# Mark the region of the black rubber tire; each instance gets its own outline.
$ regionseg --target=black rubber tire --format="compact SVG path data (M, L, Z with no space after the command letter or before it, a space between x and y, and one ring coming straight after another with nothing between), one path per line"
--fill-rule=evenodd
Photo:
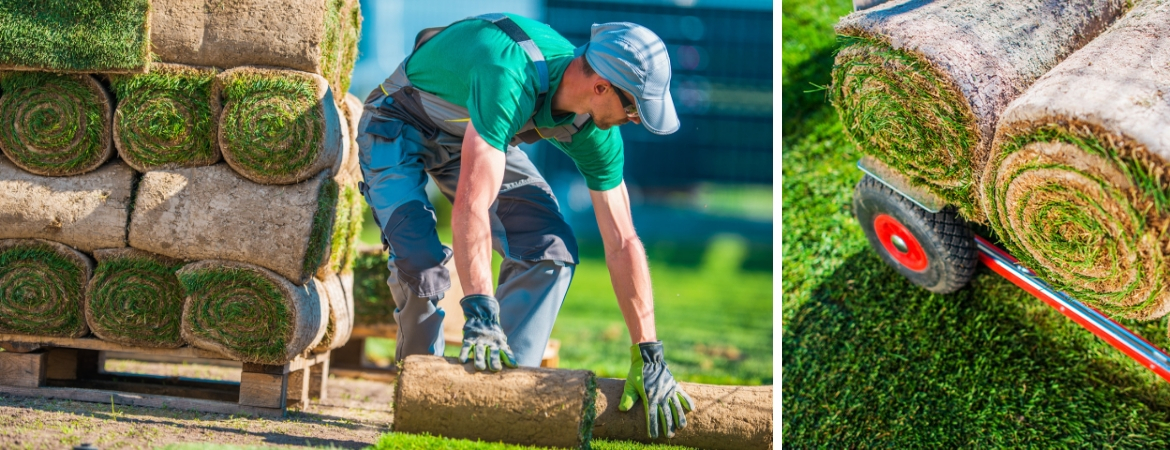
M974 234L964 220L956 214L952 207L948 207L937 213L928 212L871 176L866 175L857 185L853 197L853 210L873 249L878 252L883 260L912 282L932 292L943 294L953 292L963 287L971 280L978 263ZM927 258L927 267L921 271L912 270L894 258L880 241L874 223L876 217L883 213L890 216L902 224L920 244Z

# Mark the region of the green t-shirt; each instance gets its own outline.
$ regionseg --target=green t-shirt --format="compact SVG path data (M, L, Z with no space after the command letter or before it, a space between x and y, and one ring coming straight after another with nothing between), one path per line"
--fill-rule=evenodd
M412 85L454 104L467 107L472 124L486 142L497 149L505 150L512 138L529 119L535 107L540 81L535 67L523 49L495 25L483 20L466 20L452 25L435 36L410 57L406 73ZM566 143L550 140L574 161L590 189L602 191L614 188L621 183L624 162L623 143L617 126L601 131L591 120ZM553 127L573 122L576 116L572 113L554 118L551 111L552 99L573 56L574 47L547 24L508 13L511 19L530 36L545 57L549 71L549 91L540 111L534 116L537 127Z

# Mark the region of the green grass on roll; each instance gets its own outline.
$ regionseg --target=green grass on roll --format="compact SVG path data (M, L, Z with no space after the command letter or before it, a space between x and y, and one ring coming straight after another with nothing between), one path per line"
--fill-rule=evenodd
M114 122L116 142L121 158L140 172L158 169L211 165L220 158L215 134L216 118L213 109L212 86L217 70L167 64L155 64L149 74L133 75L120 75L111 77L111 86L118 101Z
M231 75L222 87L223 109L220 124L225 152L230 145L236 165L258 177L284 177L300 173L316 162L325 133L325 119L318 101L316 84L310 76L292 71L285 72L278 76L250 71L241 71Z
M44 336L77 337L85 335L88 331L83 312L84 287L91 270L81 253L65 251L62 245L36 240L0 240L0 333L11 333Z
M0 75L0 148L11 161L27 171L41 175L56 176L76 175L98 168L112 153L108 124L112 111L109 97L101 86L88 75L70 75L36 72L9 72Z
M334 226L335 216L341 213L339 209L339 188L337 183L331 179L326 179L319 187L318 208L314 215L308 247L305 256L303 268L305 274L312 274L325 263L326 253L333 244L330 239L334 234Z
M279 287L269 279L252 270L236 267L213 267L197 271L179 272L179 279L189 296L183 320L185 331L207 340L215 342L247 360L254 362L279 364L285 357L287 344L293 331L292 314Z
M30 69L60 72L145 72L148 65L150 52L149 20L151 0L0 0L0 69Z
M133 249L97 250L98 263L94 275L87 287L86 316L92 332L103 340L136 346L172 348L182 346L184 342L179 334L185 292L175 272L185 264L181 261Z

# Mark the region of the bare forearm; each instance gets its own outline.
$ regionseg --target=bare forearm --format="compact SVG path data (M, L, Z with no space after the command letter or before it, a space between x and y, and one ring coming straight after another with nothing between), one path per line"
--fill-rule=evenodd
M492 289L490 220L486 208L477 208L457 197L452 213L453 246L455 263L462 289L465 295L479 294L493 295Z
M657 341L655 326L650 274L643 245L638 238L626 239L622 244L613 248L607 248L606 258L612 284L633 343Z

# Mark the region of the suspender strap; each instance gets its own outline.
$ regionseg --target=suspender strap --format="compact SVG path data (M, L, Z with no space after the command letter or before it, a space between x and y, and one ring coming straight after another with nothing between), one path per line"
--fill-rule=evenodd
M524 50L532 61L538 73L540 86L535 109L539 111L542 106L549 89L550 84L548 66L542 53L531 38L513 21L502 13L491 13L478 16L476 18L492 22Z

